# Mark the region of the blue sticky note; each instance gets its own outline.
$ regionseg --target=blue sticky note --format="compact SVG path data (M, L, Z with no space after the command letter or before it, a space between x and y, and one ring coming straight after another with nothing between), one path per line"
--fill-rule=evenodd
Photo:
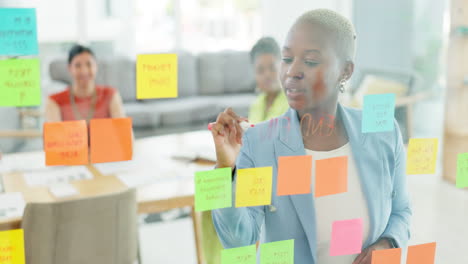
M38 53L37 28L36 21L36 11L32 8L0 8L0 55L14 56L23 55L37 55Z
M389 131L393 130L394 126L395 99L395 94L373 94L364 96L363 116L362 121L362 133L382 132Z

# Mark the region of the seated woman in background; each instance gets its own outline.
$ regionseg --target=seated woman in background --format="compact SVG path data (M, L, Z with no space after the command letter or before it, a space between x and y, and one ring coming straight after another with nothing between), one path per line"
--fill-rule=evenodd
M93 118L117 118L125 116L120 95L115 89L108 86L100 86L95 83L96 76L98 69L95 55L91 49L80 45L76 45L69 51L68 62L68 69L72 77L72 85L63 91L50 96L46 106L46 122L57 122L71 120L84 120L88 121Z
M250 53L251 60L254 66L256 83L257 89L261 92L253 104L251 105L248 118L251 123L258 123L264 121L266 121L281 115L286 112L289 106L286 96L282 91L278 73L279 66L281 61L280 49L276 41L270 37L264 37L257 41Z

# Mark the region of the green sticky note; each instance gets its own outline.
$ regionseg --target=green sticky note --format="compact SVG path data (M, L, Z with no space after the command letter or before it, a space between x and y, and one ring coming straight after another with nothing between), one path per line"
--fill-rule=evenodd
M232 183L231 168L220 168L215 170L205 171L200 171L195 173L195 211L204 211L222 208L231 207L232 205Z
M468 153L463 153L465 154L459 154L457 160L457 171L456 186L459 188L464 188L468 187Z
M36 14L35 9L29 8L0 8L0 55L8 55L12 56L23 55L37 55L38 53L37 28L36 21Z
M260 249L260 264L273 264L277 263L286 264L294 264L294 239L289 239L291 240L287 240L261 244Z
M222 250L221 255L221 264L256 264L256 244L248 246L235 248L227 249Z
M371 94L364 96L364 101L362 121L362 132L365 133L382 132L389 131L393 130L394 126L395 97L395 94Z
M39 59L9 59L9 60L0 60L0 106L35 106L40 105L41 101L40 76L39 63Z

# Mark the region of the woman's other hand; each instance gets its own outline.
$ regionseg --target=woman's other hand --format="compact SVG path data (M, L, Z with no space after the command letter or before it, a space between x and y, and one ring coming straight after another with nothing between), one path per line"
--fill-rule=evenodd
M391 249L392 247L389 240L385 238L382 238L378 240L378 241L362 251L353 262L352 264L371 264L372 260L372 252L376 250L378 250Z
M240 151L241 146L242 142L243 131L239 123L243 121L247 121L247 118L239 117L231 108L227 108L226 110L218 115L216 122L211 124L211 129L215 145L217 160L216 168L220 168L229 167L234 168L236 159Z

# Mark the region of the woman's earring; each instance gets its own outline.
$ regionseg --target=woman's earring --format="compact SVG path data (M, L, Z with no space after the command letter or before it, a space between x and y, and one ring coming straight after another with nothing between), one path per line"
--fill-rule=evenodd
M340 81L339 87L339 91L342 93L346 92L345 91L346 77L344 78Z

